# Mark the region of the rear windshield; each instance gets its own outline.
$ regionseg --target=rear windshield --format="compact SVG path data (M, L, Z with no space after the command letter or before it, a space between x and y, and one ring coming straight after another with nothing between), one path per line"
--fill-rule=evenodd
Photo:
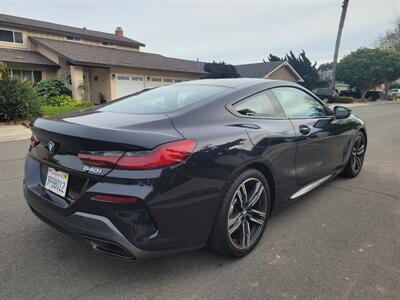
M208 85L204 85L176 84L157 88L138 94L130 96L99 109L101 111L126 113L139 114L152 114L172 112L183 108L229 89L228 87Z

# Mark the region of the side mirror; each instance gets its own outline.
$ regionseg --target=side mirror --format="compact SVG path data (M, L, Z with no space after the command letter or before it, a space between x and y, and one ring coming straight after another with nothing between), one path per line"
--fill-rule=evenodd
M349 117L351 113L351 110L345 107L341 106L335 106L334 109L334 115L335 119L345 119Z

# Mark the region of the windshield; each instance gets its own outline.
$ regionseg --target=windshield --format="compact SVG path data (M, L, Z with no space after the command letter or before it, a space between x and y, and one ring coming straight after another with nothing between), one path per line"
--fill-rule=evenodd
M137 114L152 114L172 112L183 108L229 89L228 87L216 86L210 85L178 84L153 89L139 94L133 95L111 104L99 109L101 111L126 113Z

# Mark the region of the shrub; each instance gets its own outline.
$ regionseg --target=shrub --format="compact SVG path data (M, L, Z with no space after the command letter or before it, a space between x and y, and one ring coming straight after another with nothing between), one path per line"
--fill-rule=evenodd
M86 101L80 102L73 98L73 97L66 95L57 95L59 96L54 96L48 99L47 101L43 102L44 106L50 106L59 107L63 106L76 107L92 107L92 103L88 101Z
M92 103L88 101L83 101L85 102L79 102L73 107L85 108L89 108L93 107L93 104Z
M352 97L339 96L335 101L335 103L353 103L356 99Z
M4 66L0 66L0 78L1 76L0 85L0 121L13 121L31 119L41 115L39 99L33 90L32 85L28 82L21 81L18 79L12 79L6 71Z
M34 88L37 95L44 98L46 105L48 100L49 102L51 98L63 95L67 95L71 96L71 91L65 87L65 85L63 81L59 79L53 79L49 80L42 80L35 84Z
M51 106L74 106L79 102L72 97L67 95L57 95L57 96L50 97L46 103L46 105Z
M43 115L48 116L55 116L57 115L70 113L84 110L88 107L80 107L62 106L43 106L41 107Z

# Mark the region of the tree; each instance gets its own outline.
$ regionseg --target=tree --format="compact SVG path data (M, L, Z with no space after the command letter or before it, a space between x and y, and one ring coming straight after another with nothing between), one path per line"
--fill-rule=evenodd
M378 44L378 47L385 49L391 49L400 52L400 17L396 20L394 28L392 30L388 30L386 33L379 37L377 44Z
M374 49L362 48L344 57L338 64L337 69L337 78L351 85L350 86L359 88L362 94L363 100L367 91L383 83L387 89L393 81L397 80L400 76L400 54L392 50L380 49L378 48Z
M316 62L313 63L308 59L304 50L297 56L291 51L282 59L275 55L271 54L268 56L269 61L273 61L286 60L295 70L303 79L305 81L301 84L309 89L312 89L319 86L320 81L316 67Z
M236 78L240 77L236 69L233 65L227 64L224 63L226 62L220 62L218 63L214 61L211 63L205 63L204 67L204 71L208 72L208 74L205 78Z
M333 62L329 62L331 63L325 63L320 65L319 64L318 71L327 71L332 70Z
M279 57L275 55L271 54L269 54L268 59L270 61L280 61L283 60Z
M335 45L335 49L333 62L332 69L332 80L331 87L335 89L336 78L336 74L337 62L339 50L340 42L343 29L349 0L344 0L343 2L341 15L339 25L336 41Z
M11 77L4 64L0 64L0 122L16 121L21 120L31 119L40 115L41 114L40 105L38 98L32 89L32 85L28 82L17 79Z

